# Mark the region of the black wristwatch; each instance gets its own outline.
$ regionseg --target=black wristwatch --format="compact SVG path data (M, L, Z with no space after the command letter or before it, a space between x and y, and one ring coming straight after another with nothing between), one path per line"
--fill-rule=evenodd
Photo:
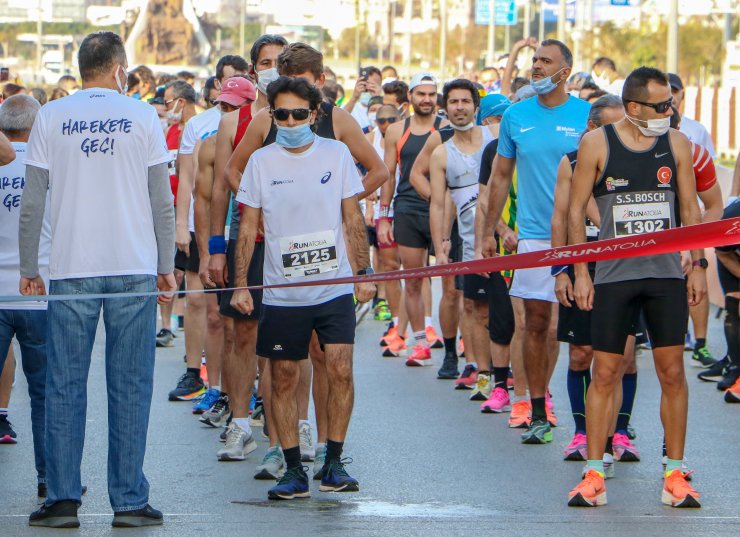
M699 258L701 259L694 260L692 263L692 267L699 267L703 269L707 269L708 267L708 262L706 258Z
M370 267L369 267L362 269L357 272L356 275L370 275L374 274L374 270Z

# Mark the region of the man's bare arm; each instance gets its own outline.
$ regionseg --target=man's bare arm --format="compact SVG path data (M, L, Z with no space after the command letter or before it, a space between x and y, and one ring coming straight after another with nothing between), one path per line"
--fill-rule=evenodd
M693 168L693 153L688 139L681 132L671 131L671 143L674 149L677 169L676 183L677 187L679 208L683 225L694 225L701 223L701 212L697 203L696 183ZM692 259L694 260L704 257L703 249L691 251Z
M446 179L446 153L443 146L439 146L432 153L429 165L430 181L425 180L430 188L431 197L429 211L430 229L435 250L439 255L444 252L442 243L444 238L449 238L449 235L445 235L445 224L444 220L445 212L445 205L447 188Z
M359 204L357 196L342 199L342 216L344 231L347 243L348 251L348 258L351 264L354 273L371 266L370 264L369 245L367 235L367 231Z
M552 247L557 247L567 245L568 217L568 211L572 173L570 162L565 155L561 160L558 169L554 197L554 207L551 222L551 241Z
M233 152L226 165L224 172L224 176L229 188L233 194L237 192L240 184L242 175L249 159L254 152L262 147L270 129L272 118L267 108L264 108L253 117L242 139Z
M209 250L208 246L210 229L210 212L211 196L214 180L215 136L211 136L202 142L198 156L198 168L195 179L195 197L196 201L194 209L195 233L197 246L202 260L208 257Z
M720 220L723 214L723 202L721 189L718 183L716 183L711 187L703 192L697 193L704 206L704 212L701 219L702 223L714 222Z
M217 236L223 235L228 212L229 196L229 186L225 177L225 171L226 165L233 152L233 136L238 118L238 111L224 115L220 122L215 144L214 175L210 201L210 236Z
M380 201L381 205L389 206L391 204L396 187L396 171L398 166L396 145L402 134L403 123L397 123L390 126L386 132L384 151L384 163L389 174L389 179L381 187Z
M429 178L430 176L430 163L431 157L436 148L442 144L441 136L438 131L434 131L428 138L413 164L410 174L410 183L419 195L424 199L429 201L431 196L431 191Z
M190 238L188 224L191 199L193 194L194 176L194 158L193 154L188 154L178 153L177 161L178 175L177 203L176 210L176 243L178 248L189 255L189 246Z
M237 246L235 265L236 272L234 281L237 287L247 287L247 272L254 252L254 248L258 232L258 227L261 214L261 209L248 206L245 206L242 216L242 220L240 225Z
M585 217L587 204L592 195L594 183L598 173L598 156L604 142L602 133L598 131L593 131L584 136L579 147L577 164L572 176L570 188L567 239L567 244L578 244L586 241ZM574 267L576 276L588 276L588 268L586 263L576 263Z
M362 165L367 172L363 180L364 192L359 195L358 199L362 199L372 194L383 185L388 182L389 176L388 170L383 161L373 147L368 141L355 119L349 114L343 110L335 107L332 113L332 119L336 138L347 146L354 159Z

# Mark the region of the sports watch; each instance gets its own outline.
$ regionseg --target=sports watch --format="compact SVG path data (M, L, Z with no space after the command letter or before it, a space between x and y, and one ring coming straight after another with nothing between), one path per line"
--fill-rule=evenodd
M370 267L369 267L362 269L357 272L356 275L370 275L374 274L374 270Z
M708 262L706 258L701 258L697 259L692 262L692 267L699 267L703 269L707 269L708 267Z

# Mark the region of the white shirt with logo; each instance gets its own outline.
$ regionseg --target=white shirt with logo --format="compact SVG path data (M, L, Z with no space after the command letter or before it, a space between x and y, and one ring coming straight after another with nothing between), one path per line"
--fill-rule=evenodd
M304 153L292 154L276 143L257 150L249 160L236 200L251 207L261 208L264 220L265 240L264 284L274 284L352 276L352 270L347 256L342 224L342 200L363 192L363 185L349 150L342 142L316 137L314 143ZM354 291L351 284L271 289L264 289L263 304L281 306L304 306L317 305Z
M684 115L681 119L680 130L690 141L705 148L714 161L717 157L711 136L706 128L699 122Z
M8 165L0 167L0 200L3 204L0 208L0 265L0 296L19 296L20 263L18 242L21 199L25 182L25 169L26 143L20 142L12 142L16 155L16 159ZM47 196L47 205L43 221L39 246L39 273L48 288L49 278L49 257L51 249L51 233L48 202ZM47 302L0 302L0 309L25 310L46 310Z
M39 110L28 144L26 164L48 170L52 244L49 267L51 280L61 279L140 274L157 275L157 249L148 184L148 167L169 163L170 156L156 111L148 104L122 95L113 90L94 88L79 91L73 95L49 103Z

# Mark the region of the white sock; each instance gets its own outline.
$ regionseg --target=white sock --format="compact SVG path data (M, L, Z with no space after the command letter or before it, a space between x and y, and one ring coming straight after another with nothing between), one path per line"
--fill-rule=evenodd
M425 327L433 326L433 320L431 316L427 317L426 315L425 318Z
M221 390L221 386L211 386L210 388L219 392L220 394Z
M240 429L249 434L251 433L251 429L249 423L249 418L233 418L233 420L232 420Z
M417 344L422 343L426 343L426 335L425 331L421 331L417 332L414 332L414 338Z
M399 322L399 318L397 317L393 317L392 319L393 325L394 327L398 327Z

